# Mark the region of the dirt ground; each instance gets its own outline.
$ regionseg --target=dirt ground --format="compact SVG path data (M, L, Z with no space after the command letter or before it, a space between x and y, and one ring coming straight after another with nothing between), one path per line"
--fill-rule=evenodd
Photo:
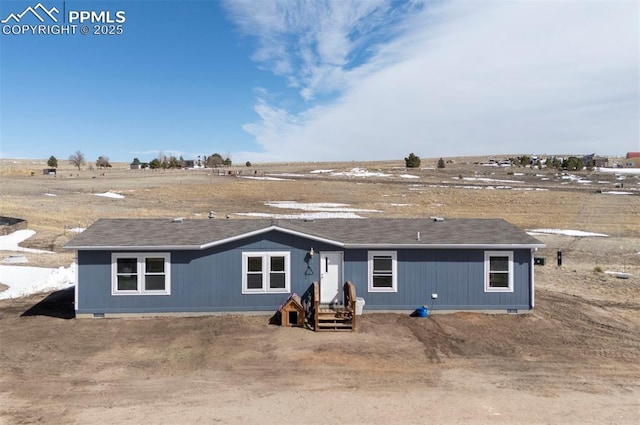
M552 173L543 181L538 170L490 170L459 160L443 170L425 169L413 172L419 179L297 177L276 181L222 177L206 171L174 171L132 174L131 170L67 170L56 177L29 174L38 164L4 164L0 177L1 215L23 217L37 233L23 245L54 250L56 254L26 254L30 265L55 266L70 264L74 256L60 249L72 236L71 227L83 227L100 217L205 217L209 210L241 220L240 212L283 213L263 205L267 200L296 200L300 202L343 202L354 208L379 210L364 216L502 217L526 229L543 228L570 229L604 233L607 237L538 236L549 247L536 254L546 258L546 265L536 267L536 306L532 313L519 315L459 313L416 318L403 314L366 314L358 318L356 333L322 333L270 325L268 316L228 315L189 318L73 319L73 293L68 290L0 302L0 424L118 423L135 424L215 423L404 424L442 423L451 424L517 423L638 424L640 407L640 195L601 195L598 185L613 187L614 176L584 175L595 182L609 180L609 184L567 185ZM279 164L256 167L257 176L295 174L317 169L365 167L395 173L399 164ZM531 190L478 189L495 183L463 179L467 176L509 180L516 171ZM124 200L91 196L107 190L123 194ZM598 269L631 273L631 279L619 279ZM563 251L563 267L555 265L557 250Z

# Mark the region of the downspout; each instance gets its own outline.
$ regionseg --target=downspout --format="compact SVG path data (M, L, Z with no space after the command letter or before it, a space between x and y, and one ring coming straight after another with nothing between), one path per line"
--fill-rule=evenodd
M78 297L79 275L79 267L78 256L78 252L76 249L75 256L75 275L74 296L74 311L76 311L77 313L78 307Z
M534 307L535 301L535 283L534 262L534 254L537 249L538 248L535 248L531 249L530 271L530 284L531 292L530 296L531 302L531 309L535 308Z

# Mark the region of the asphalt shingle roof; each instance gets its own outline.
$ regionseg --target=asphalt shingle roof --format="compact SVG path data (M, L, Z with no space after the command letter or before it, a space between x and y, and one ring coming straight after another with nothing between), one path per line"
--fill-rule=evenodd
M176 221L169 219L100 219L65 245L69 249L116 249L121 248L172 249L200 249L274 228L343 246L416 246L441 246L445 247L484 246L517 246L529 248L544 247L544 244L517 227L501 219L447 219L443 221L436 221L426 218L412 219L394 218L360 219L278 220L264 219L200 219Z

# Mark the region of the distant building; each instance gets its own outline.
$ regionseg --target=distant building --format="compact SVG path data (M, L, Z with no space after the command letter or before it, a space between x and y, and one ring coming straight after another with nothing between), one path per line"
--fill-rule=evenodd
M592 154L586 155L582 157L582 160L585 166L589 166L590 165L596 167L607 167L608 165L608 158L606 157L599 157L594 154L596 153Z
M640 158L640 152L627 152L626 157L626 159L639 158Z
M640 156L636 157L634 157L626 159L621 163L623 163L623 167L628 168L640 168Z
M608 167L608 158L606 157L594 157L594 166L597 167L604 167L602 168Z

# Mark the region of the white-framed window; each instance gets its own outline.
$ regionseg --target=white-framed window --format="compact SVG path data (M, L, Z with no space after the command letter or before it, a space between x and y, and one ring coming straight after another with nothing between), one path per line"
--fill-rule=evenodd
M242 288L242 294L269 293L290 293L290 252L242 252L242 267L243 271Z
M112 295L170 295L170 253L112 253Z
M513 292L513 251L485 251L484 258L484 269L485 273L484 280L485 292Z
M368 251L368 288L369 292L397 292L397 253L394 251Z

